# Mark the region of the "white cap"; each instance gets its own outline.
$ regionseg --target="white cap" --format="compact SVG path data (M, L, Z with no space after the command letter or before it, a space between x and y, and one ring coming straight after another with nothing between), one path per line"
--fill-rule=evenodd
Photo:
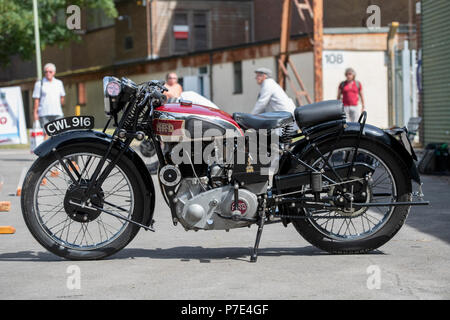
M255 73L260 73L265 74L269 77L271 77L272 73L272 71L268 68L262 67L257 69L256 68Z

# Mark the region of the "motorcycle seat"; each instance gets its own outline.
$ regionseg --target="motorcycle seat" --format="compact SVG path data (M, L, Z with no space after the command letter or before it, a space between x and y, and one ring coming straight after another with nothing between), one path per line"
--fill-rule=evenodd
M273 112L263 113L255 115L246 113L233 113L233 118L244 130L249 129L273 129L285 126L292 123L294 120L292 114L289 112L281 111Z
M341 120L345 119L345 114L343 105L341 101L337 100L329 100L302 106L295 109L294 114L295 114L295 118L299 127L302 128L310 127L320 123L332 121L337 120Z

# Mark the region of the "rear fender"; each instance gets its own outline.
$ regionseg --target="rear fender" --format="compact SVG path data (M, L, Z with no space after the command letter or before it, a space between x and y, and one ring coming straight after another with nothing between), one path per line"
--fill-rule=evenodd
M365 138L380 144L389 146L402 160L406 166L410 179L420 184L421 182L418 170L414 161L415 157L414 151L409 143L409 140L404 141L400 134L400 138L398 139L388 132L371 125L366 124L364 128L363 135ZM311 140L303 139L295 143L292 153L301 159L308 153L314 149L311 142L318 144L329 142L329 143L333 143L336 139L339 133L335 132L328 133L326 132L321 135L317 135L315 139ZM360 123L347 123L344 127L344 131L342 137L349 136L358 136L360 131ZM281 165L280 174L286 173L291 165L291 161L286 161ZM409 144L405 146L406 142Z
M108 147L113 138L109 135L98 131L86 130L81 130L79 131L71 131L56 135L45 141L37 147L34 151L35 154L40 157L44 157L50 154L53 149L58 149L74 143L94 143L101 144ZM147 226L151 226L154 211L155 201L155 192L152 178L145 164L139 155L132 149L129 146L122 156L127 157L136 167L140 173L145 185L146 190L145 193L144 205L145 211L143 215L143 221L139 222ZM120 146L124 147L123 143L119 140L121 142L115 144L115 148L118 150Z

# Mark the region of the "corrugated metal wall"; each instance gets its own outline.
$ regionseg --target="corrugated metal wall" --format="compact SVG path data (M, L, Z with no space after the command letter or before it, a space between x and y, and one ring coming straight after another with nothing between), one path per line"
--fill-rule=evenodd
M423 101L424 105L423 110L424 140L425 144L433 142L445 142L450 143L450 0L422 0L422 47L423 53L422 57L423 65Z

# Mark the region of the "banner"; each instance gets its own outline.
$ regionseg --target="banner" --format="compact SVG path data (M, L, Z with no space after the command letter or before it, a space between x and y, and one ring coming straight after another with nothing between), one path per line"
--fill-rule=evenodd
M20 87L16 86L17 87L8 87L0 88L0 145L7 144L27 144L27 139L26 126L24 114L22 96Z

